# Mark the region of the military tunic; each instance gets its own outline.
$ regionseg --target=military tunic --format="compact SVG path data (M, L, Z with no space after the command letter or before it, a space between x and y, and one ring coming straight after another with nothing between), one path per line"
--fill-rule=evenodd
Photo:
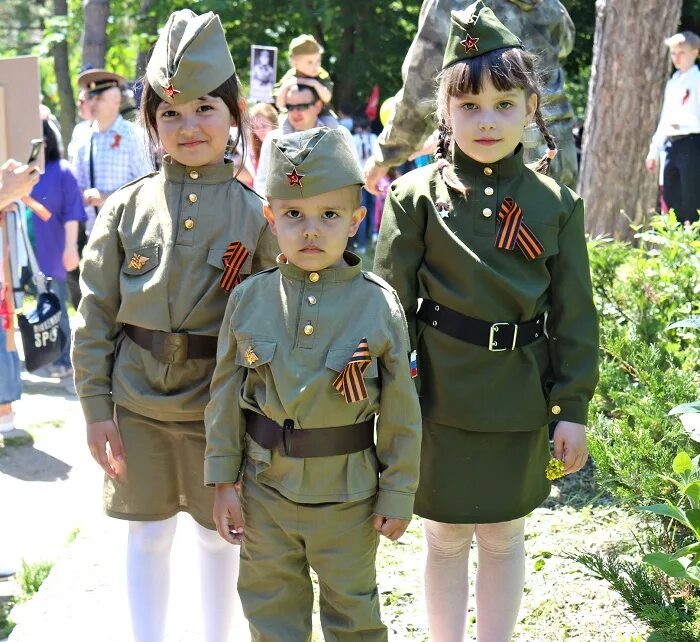
M448 192L435 164L413 171L396 181L387 200L376 252L375 271L395 287L406 312L412 345L418 352L419 391L424 422L421 479L416 502L416 513L439 521L473 523L513 519L529 512L545 498L549 489L543 470L548 457L545 425L552 421L565 420L586 424L589 403L597 380L597 318L593 302L584 229L584 203L574 192L524 165L521 145L513 156L487 166L476 162L455 148L455 173L471 191L466 201ZM419 299L429 299L464 315L491 323L528 321L546 312L549 338L543 335L527 346L501 352L456 339L416 318ZM523 220L545 248L541 256L529 262L517 248L511 251L495 248L499 207L508 196L522 208ZM492 498L490 506L478 501L485 487ZM443 212L435 203L451 201L451 209Z
M522 40L526 49L538 56L538 67L544 71L541 110L550 133L555 137L559 153L552 163L551 174L566 186L575 187L577 174L576 152L573 137L573 109L564 92L563 62L573 48L575 27L563 4L558 0L486 0L485 2L511 31ZM395 113L379 137L376 158L379 165L392 166L399 165L420 147L437 126L433 115L435 110L435 79L440 70L450 28L450 10L464 9L467 3L460 0L424 0L419 19L418 31L409 49L402 67L403 86L398 95ZM541 158L547 149L539 130L534 126L526 129L524 135L525 161L529 163Z
M190 168L166 159L161 171L137 180L114 193L102 208L84 254L81 284L83 293L73 353L77 391L87 423L113 419L115 403L127 420L118 416L123 440L129 443L126 454L129 484L106 479L106 511L120 517L138 514L140 519L160 519L179 510L171 505L156 510L150 500L148 509L136 504L143 492L135 479L134 451L141 448L141 434L150 451L175 452L174 459L163 458L148 485L157 498L176 476L183 487L199 493L202 485L201 465L204 449L203 420L215 358L190 359L182 363L164 363L124 335L123 323L151 330L217 336L229 295L218 284L224 269L223 256L230 242L240 241L250 253L240 271L243 277L273 264L278 247L262 214L263 204L257 195L232 177L231 164ZM195 519L211 527L211 501L206 509L193 512ZM154 425L163 427L154 443ZM118 499L121 492L130 494L128 500ZM186 510L186 500L175 497ZM191 457L192 447L200 454Z
M211 398L206 411L207 447L204 478L210 484L236 481L244 458L243 503L246 530L242 547L239 593L256 640L305 640L310 631L310 584L303 565L312 565L320 576L323 626L328 640L385 640L387 633L379 621L374 566L377 538L368 519L372 513L410 520L417 481L420 440L420 409L409 369L405 316L394 291L372 274L362 273L358 257L345 253L348 266L309 273L287 263L251 278L233 292L222 324ZM376 448L330 457L295 458L265 449L246 434L244 410L263 414L280 425L288 418L298 430L358 424L377 415ZM368 398L349 404L331 384L366 337L372 359L364 374ZM346 617L326 619L326 599ZM270 577L282 578L271 592ZM374 623L370 629L354 628L366 622Z

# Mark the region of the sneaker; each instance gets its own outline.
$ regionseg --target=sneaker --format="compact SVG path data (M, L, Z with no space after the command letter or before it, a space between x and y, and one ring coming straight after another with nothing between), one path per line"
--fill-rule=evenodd
M10 432L15 429L14 420L14 412L10 412L0 416L0 433Z
M50 376L54 378L58 378L62 379L74 376L73 375L73 370L71 367L63 365L56 366L52 366L50 369Z

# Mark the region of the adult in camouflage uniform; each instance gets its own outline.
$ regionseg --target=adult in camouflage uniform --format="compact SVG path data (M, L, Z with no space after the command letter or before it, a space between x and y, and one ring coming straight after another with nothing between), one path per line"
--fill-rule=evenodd
M426 139L436 127L434 117L435 79L440 70L450 27L450 11L465 9L468 3L464 0L424 0L420 13L418 30L402 66L403 88L398 92L395 112L378 139L378 149L365 168L366 187L369 191L376 194L376 181L386 174L390 167L402 164L414 152L420 149ZM550 174L560 182L572 188L576 188L577 172L576 152L572 133L573 121L573 110L564 92L564 75L561 63L572 50L575 32L575 27L566 9L559 0L485 0L485 4L495 12L513 33L521 39L526 49L537 55L543 85L541 110L550 133L555 137L559 152L551 165ZM524 130L525 163L537 161L546 151L546 145L536 126Z

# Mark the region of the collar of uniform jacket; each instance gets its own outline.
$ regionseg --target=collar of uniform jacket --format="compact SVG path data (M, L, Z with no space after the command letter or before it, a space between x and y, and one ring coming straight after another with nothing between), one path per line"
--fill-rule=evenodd
M483 164L469 157L462 152L456 144L454 146L454 164L457 175L461 178L467 179L469 185L469 179L475 175L492 179L492 180L514 177L522 173L525 167L523 159L523 148L522 144L518 144L513 155L494 163ZM491 172L487 173L489 167Z
M210 165L194 167L184 166L173 159L168 155L164 155L163 160L162 167L167 180L176 183L186 183L217 184L226 182L231 180L234 172L232 163L227 161L223 164L217 165Z
M360 257L349 251L345 251L343 255L344 260L349 265L341 267L330 267L317 272L320 278L316 282L320 284L324 282L340 282L350 280L359 275L362 269L361 261ZM284 255L280 254L277 258L277 263L282 275L290 280L299 281L310 281L310 272L289 263Z

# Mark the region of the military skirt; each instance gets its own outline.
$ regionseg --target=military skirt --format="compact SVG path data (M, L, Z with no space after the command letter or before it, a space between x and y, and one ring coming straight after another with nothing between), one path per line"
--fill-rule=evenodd
M117 423L124 447L126 462L126 471L123 477L115 480L105 476L103 495L105 512L112 517L135 521L154 521L167 519L182 511L189 513L198 523L207 528L214 529L213 514L214 489L203 485L203 466L206 441L203 421L162 421L140 415L122 406L116 406Z
M493 432L478 432L431 422L425 419L423 423L420 480L416 496L414 513L437 522L461 524L495 523L513 520L525 516L542 503L549 495L551 484L546 478L545 470L550 457L548 426L529 431Z

